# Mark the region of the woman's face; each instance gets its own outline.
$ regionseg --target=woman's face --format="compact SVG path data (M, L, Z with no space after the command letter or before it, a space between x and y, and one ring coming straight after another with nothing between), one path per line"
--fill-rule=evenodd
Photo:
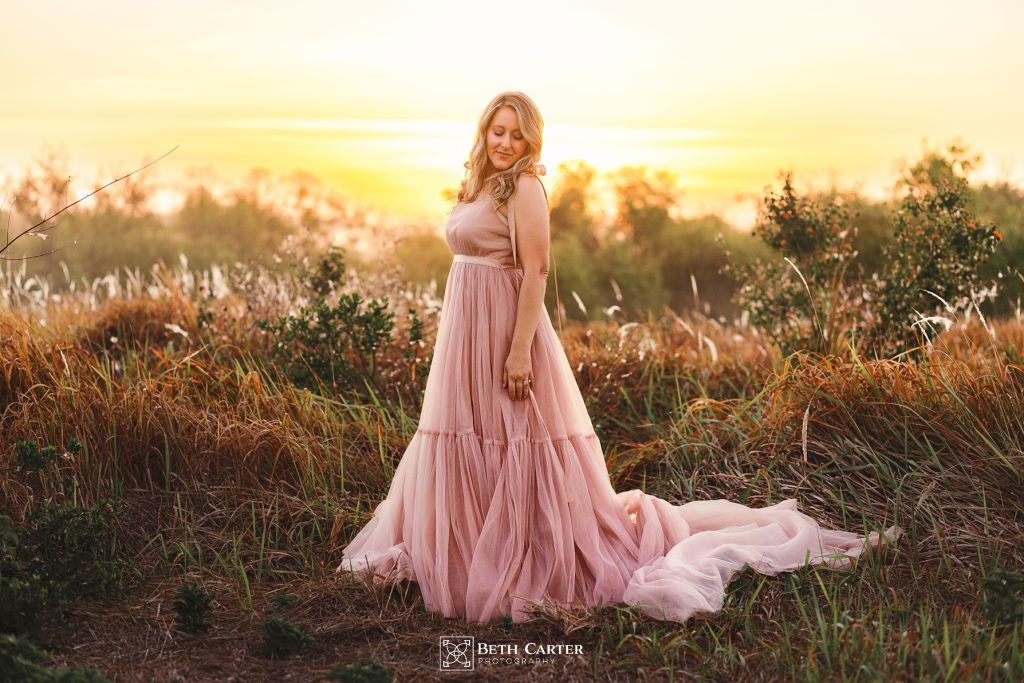
M519 129L519 123L517 114L513 108L508 106L503 106L496 111L488 127L486 147L490 162L495 169L501 171L509 168L520 159L527 149L527 143L522 133Z

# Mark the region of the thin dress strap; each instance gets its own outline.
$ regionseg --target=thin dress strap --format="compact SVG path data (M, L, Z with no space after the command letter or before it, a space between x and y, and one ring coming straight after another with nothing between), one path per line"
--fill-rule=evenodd
M514 209L514 194L509 197L507 212L508 210L508 222L510 230L511 243L514 263L514 267L518 267L516 252L516 233Z

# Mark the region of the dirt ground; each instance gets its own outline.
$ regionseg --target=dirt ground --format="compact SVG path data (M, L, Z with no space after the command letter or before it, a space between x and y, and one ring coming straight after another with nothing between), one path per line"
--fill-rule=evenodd
M616 662L602 651L599 670L592 670L596 652L600 647L601 632L593 615L555 609L542 612L531 622L511 625L472 625L426 612L417 585L405 581L389 588L371 588L343 575L320 583L305 581L254 587L253 610L245 610L228 585L203 584L216 595L211 631L197 637L176 631L171 603L180 581L150 580L126 598L82 601L66 612L64 626L44 633L55 666L90 665L116 682L271 681L323 681L333 667L370 657L382 664L396 681L449 681L455 679L479 681L613 681L663 678L658 673L635 670L627 662ZM273 659L265 652L258 623L272 612L312 632L318 643L287 659ZM466 636L495 647L491 664L478 654L472 671L445 671L440 668L440 639L445 636ZM526 643L549 645L581 645L582 654L527 655ZM295 597L294 603L284 610L274 607L270 597L279 591ZM516 657L527 662L507 661Z

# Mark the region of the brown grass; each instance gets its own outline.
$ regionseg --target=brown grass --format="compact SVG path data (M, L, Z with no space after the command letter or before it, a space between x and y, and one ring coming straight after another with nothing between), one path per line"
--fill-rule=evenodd
M895 558L880 552L851 576L814 569L770 580L747 573L735 579L724 611L679 625L653 622L622 606L579 611L545 607L534 622L513 627L468 625L426 613L416 585L372 585L333 575L341 550L382 498L416 423L417 405L397 406L386 393L372 406L297 390L262 361L265 345L250 323L273 304L243 305L249 294L217 309L211 328L200 328L194 290L167 286L155 295L0 313L0 471L0 510L21 520L32 505L68 495L57 482L69 478L79 505L113 494L125 503L119 519L124 551L146 575L142 586L117 599L76 603L69 617L72 634L49 633L63 663L92 663L123 681L178 676L185 680L280 680L289 670L314 681L333 665L374 656L400 679L436 677L437 635L454 630L494 642L583 642L589 661L561 660L533 671L500 669L493 680L611 680L704 671L714 679L775 680L813 676L781 654L802 647L809 668L837 653L823 647L812 612L840 600L873 668L880 672L992 671L1008 650L994 649L937 670L913 660L924 646L919 626L904 624L895 640L882 642L878 623L903 613L919 619L952 619L954 632L981 628L978 581L996 565L1024 567L1024 405L1024 326L1018 321L990 321L995 337L974 321L942 335L926 361L920 364L798 355L784 359L753 329L722 325L700 315L565 329L564 346L601 437L616 489L640 488L678 502L723 497L756 506L798 496L802 510L834 527L878 529L896 522L909 531ZM265 613L269 593L286 589L300 599L286 616L312 630L321 643L298 662L274 662L261 654L255 622ZM197 640L172 632L168 603L184 576L200 576L218 595L214 634ZM86 444L81 455L60 459L50 476L37 482L14 475L13 446L18 439L36 439L65 447L73 436ZM397 352L383 362L402 363Z

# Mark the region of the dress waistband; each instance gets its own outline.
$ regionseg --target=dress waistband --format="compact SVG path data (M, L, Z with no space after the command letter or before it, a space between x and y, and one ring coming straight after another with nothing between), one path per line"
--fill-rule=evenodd
M462 254L455 254L453 260L455 262L466 262L495 267L503 269L509 269L522 270L521 266L503 264L495 259L487 257Z

